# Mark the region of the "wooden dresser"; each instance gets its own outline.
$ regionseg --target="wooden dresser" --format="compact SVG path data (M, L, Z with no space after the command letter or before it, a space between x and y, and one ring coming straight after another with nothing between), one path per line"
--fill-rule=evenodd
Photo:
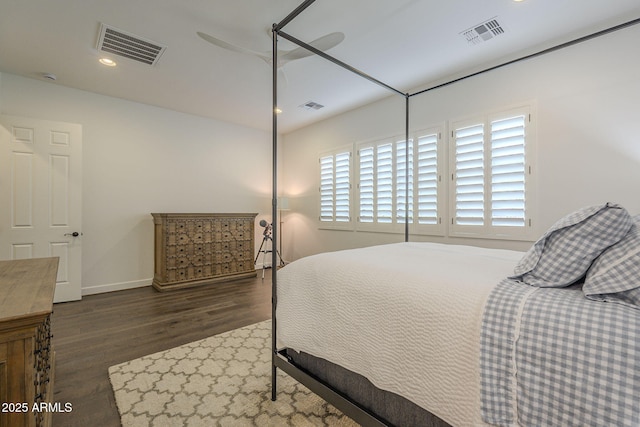
M0 427L40 426L50 426L53 397L54 353L51 341L50 324L58 265L58 257L5 261L0 261L0 400L2 407L0 414Z
M209 284L232 279L256 276L253 254L255 246L254 241L254 226L256 213L153 213L155 232L155 250L153 287L160 291L204 284Z

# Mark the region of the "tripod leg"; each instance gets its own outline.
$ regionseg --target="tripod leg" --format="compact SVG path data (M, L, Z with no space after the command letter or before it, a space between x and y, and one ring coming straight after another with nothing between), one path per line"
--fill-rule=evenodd
M262 260L262 280L264 280L265 274L266 265L265 263L266 253L268 252L265 247L265 250L262 251L263 255ZM267 239L265 236L265 240Z
M267 238L265 236L262 241L258 251L256 257L254 261L254 267L256 264L259 256L262 251L263 245L264 245Z

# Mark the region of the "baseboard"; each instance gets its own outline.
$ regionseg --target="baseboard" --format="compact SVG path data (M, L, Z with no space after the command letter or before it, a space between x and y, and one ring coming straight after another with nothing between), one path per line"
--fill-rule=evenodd
M255 264L255 269L256 271L264 269L263 268L263 264L264 266L264 268L267 269L271 267L271 263L270 262L266 263L263 263L259 262Z
M264 264L259 262L255 264L255 268L256 270L260 270L263 269L263 264L265 269L270 269L271 267L271 262L269 261L270 262L265 262ZM282 261L284 264L285 265L289 264L292 261L283 260Z
M99 285L82 288L82 296L98 294L116 291L131 289L142 287L151 286L152 284L153 278L134 281ZM262 263L257 263L255 267L256 271L262 270L263 268ZM270 263L265 263L265 269L270 269Z
M124 282L93 286L82 288L82 296L98 294L129 289L132 289L142 287L151 286L153 278L134 281Z

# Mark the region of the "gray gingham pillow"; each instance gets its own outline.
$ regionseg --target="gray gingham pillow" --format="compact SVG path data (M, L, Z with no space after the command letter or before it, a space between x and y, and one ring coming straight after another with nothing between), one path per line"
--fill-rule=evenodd
M619 242L607 249L597 258L589 269L583 287L583 291L586 297L593 300L615 302L640 308L640 216L634 217L635 223L625 237Z
M621 240L627 233L633 224L633 220L627 211L617 204L608 203L584 208L566 216L557 222L533 245L516 266L512 278L533 286L542 287L565 287L575 282L584 276L592 263L605 249Z

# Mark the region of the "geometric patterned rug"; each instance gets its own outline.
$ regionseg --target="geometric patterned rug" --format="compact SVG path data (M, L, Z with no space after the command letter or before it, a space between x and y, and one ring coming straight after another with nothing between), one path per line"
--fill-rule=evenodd
M252 325L110 367L109 374L123 427L146 427L275 426L357 426L357 424L293 379L279 370L277 401L271 401L271 320Z

